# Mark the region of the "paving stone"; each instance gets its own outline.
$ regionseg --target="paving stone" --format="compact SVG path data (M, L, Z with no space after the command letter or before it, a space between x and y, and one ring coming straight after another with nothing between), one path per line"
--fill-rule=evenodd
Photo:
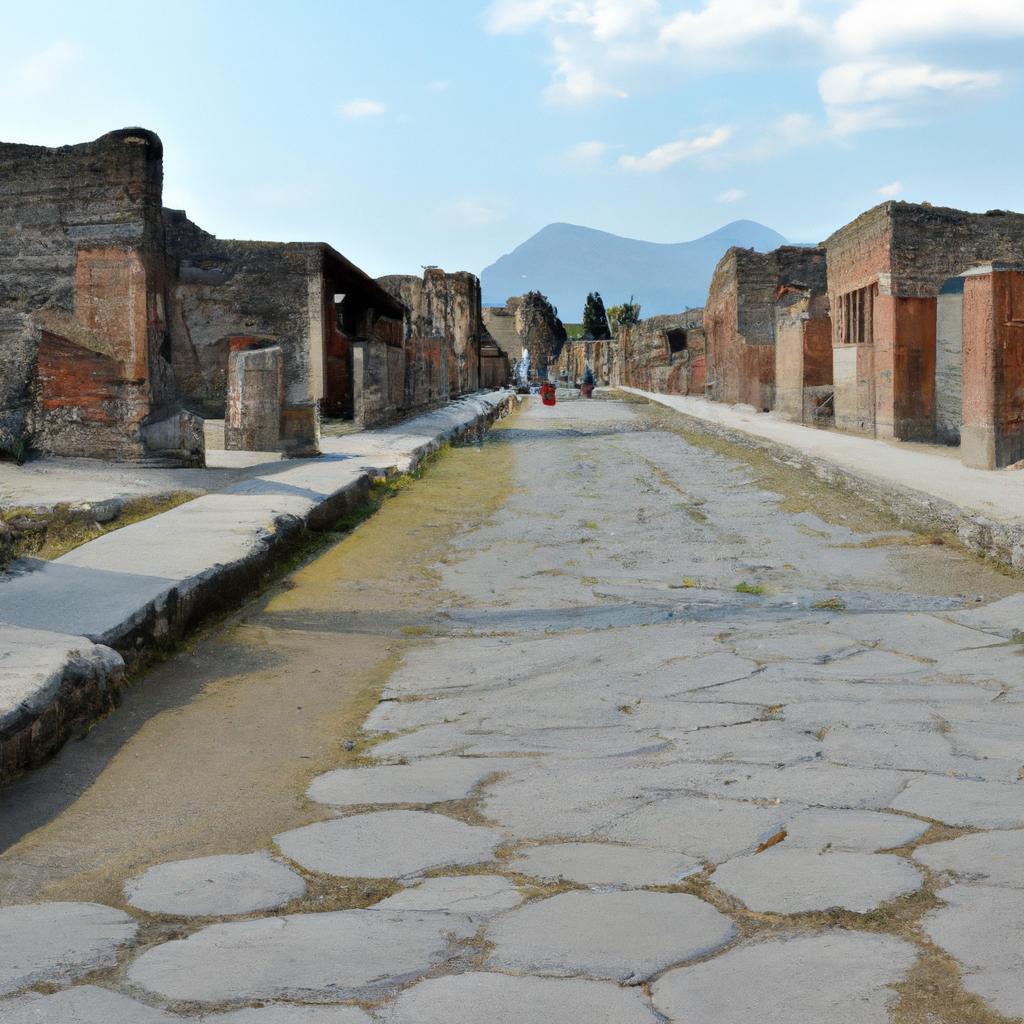
M946 905L924 917L923 926L926 935L960 962L962 983L965 989L982 997L994 1009L1009 1018L1024 1017L1024 950L1019 939L1024 930L1024 891L980 885L956 885L940 891L939 896Z
M970 760L955 754L948 737L939 732L933 722L930 732L915 728L906 729L884 725L876 725L869 728L855 728L839 725L828 728L820 745L825 759L832 764L840 765L932 771L938 773L967 772L977 767Z
M660 749L665 743L653 729L644 734L626 725L607 726L598 728L544 728L515 733L498 724L487 730L467 719L460 722L426 726L411 733L378 744L374 749L375 755L384 758L429 758L439 754L491 755L556 752L564 755L587 756L622 756Z
M915 859L934 870L952 872L966 881L980 880L988 885L1023 889L1024 885L1024 830L984 832L919 847L914 854Z
M869 853L899 847L914 841L928 830L928 824L908 817L880 812L848 809L810 808L797 814L786 822L787 837L785 843L787 849L799 847L821 851L827 847L834 850L849 850Z
M892 802L906 784L906 774L892 770L837 766L817 762L777 767L732 765L730 776L709 791L734 799L788 801L808 805L858 807L872 809L883 809L894 806Z
M1015 828L1024 826L1024 786L940 777L926 776L913 779L891 804L892 809L905 811L952 825L971 826L982 828Z
M400 995L393 1006L381 1012L383 1024L540 1024L656 1024L657 1018L645 1004L638 988L623 988L607 982L570 978L511 977L507 975L475 972L423 981Z
M138 926L127 914L109 907L88 903L53 902L0 908L0 996L43 981L54 981L77 977L90 971L116 963L119 948L134 936Z
M183 916L229 916L277 908L305 894L305 884L300 875L264 854L255 853L243 855L225 855L170 862L155 866L125 885L125 896L130 905L149 912Z
M789 633L781 631L761 636L749 636L741 638L733 647L737 653L763 662L776 661L799 661L819 664L847 657L865 650L849 636L821 631L812 633L801 632Z
M783 721L756 721L727 728L699 730L676 739L676 746L681 755L688 759L706 761L722 761L770 765L774 766L812 760L821 756L822 742L813 735Z
M523 896L509 879L496 875L467 875L429 878L376 904L373 909L449 913L466 917L474 925L503 911L513 909L522 902Z
M623 688L627 691L634 691L640 696L652 698L702 690L706 688L716 688L725 683L746 678L758 670L757 662L723 651L689 659L674 659L656 672L643 675L639 680L627 682Z
M752 911L790 914L838 907L863 914L882 903L918 889L922 883L922 875L905 859L889 855L842 852L819 854L804 850L785 850L781 844L760 854L739 857L718 867L711 879L716 886L740 900Z
M713 863L719 863L741 853L751 851L776 831L800 807L791 805L764 807L744 802L692 796L677 796L660 800L620 818L605 830L607 837L614 840L682 852L689 856Z
M864 614L845 617L842 624L842 632L860 641L879 645L888 650L926 659L934 659L962 650L974 651L979 648L1000 643L1000 638L990 636L976 629L954 624L939 616L920 613L903 614Z
M347 1006L318 1007L312 1006L291 1006L283 1004L276 1004L255 1008L250 1008L201 1018L202 1024L373 1024L373 1019L363 1010L357 1007Z
M641 980L663 969L712 952L733 939L736 929L731 921L708 904L691 895L643 892L585 892L573 891L530 903L495 920L488 929L487 939L495 945L487 966L512 971L559 976L586 975L596 979Z
M736 774L735 767L681 762L676 759L658 761L607 759L546 760L540 764L532 763L491 787L484 800L484 813L523 839L564 838L591 838L610 823L672 791L700 792L715 788L724 788L728 779ZM640 841L638 845L663 845Z
M763 717L763 709L749 706L707 702L659 700L643 700L630 711L629 723L639 728L653 728L658 735L671 739L698 730L716 726L730 726L751 721Z
M767 941L735 948L707 962L671 970L653 984L653 1004L671 1020L695 1024L829 1024L889 1024L888 1010L898 998L891 986L899 982L917 959L915 946L893 937L842 932L825 932L819 934Z
M278 835L274 839L283 854L306 869L344 877L399 878L417 875L433 868L470 864L490 860L502 837L497 830L469 825L443 815L417 811L384 811L356 815L318 823Z
M314 801L334 806L346 806L372 804L427 804L464 798L487 776L501 770L503 764L485 759L443 757L423 760L406 765L387 765L336 770L320 776L313 780L306 794Z
M1015 634L1024 632L1024 593L1019 593L984 606L950 614L945 616L953 621L977 630L985 630L1006 638L1012 638Z
M368 909L269 918L212 925L182 940L172 941L148 950L128 969L128 982L172 1000L208 1002L238 1002L260 1000L294 1000L328 1002L372 996L384 988L411 980L445 958L449 941L444 918L419 913Z
M181 1024L182 1018L148 1006L115 992L93 986L79 986L48 995L34 993L21 997L0 1002L0 1024Z
M507 865L509 870L549 881L567 880L594 886L635 887L672 885L700 867L700 860L665 850L599 843L566 843L529 847Z

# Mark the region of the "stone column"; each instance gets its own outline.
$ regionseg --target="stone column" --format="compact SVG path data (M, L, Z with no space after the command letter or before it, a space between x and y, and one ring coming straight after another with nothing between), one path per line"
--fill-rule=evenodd
M961 432L961 457L964 464L975 468L996 469L1024 459L1024 265L991 264L976 268L964 275L963 366L963 424Z
M228 367L228 396L225 425L225 446L227 450L277 451L281 444L281 425L283 398L283 352L279 346L258 348L236 348L230 352Z

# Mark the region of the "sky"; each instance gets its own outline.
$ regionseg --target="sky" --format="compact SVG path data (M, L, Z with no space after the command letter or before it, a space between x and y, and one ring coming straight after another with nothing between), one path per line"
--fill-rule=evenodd
M157 131L164 143L165 201L220 237L328 242L372 274L417 273L423 264L478 272L550 222L563 221L657 242L685 242L736 219L755 219L797 242L816 242L867 208L890 198L966 208L1024 210L1024 0L362 0L176 0L172 5L116 0L0 0L0 140L54 146L88 141L118 127L141 126Z

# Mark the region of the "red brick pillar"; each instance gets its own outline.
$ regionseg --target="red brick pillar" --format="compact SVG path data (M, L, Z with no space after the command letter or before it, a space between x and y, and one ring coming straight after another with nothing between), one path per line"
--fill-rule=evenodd
M996 469L1024 459L1024 266L993 264L976 268L964 275L963 392L963 424L961 432L961 457L964 464L975 468Z

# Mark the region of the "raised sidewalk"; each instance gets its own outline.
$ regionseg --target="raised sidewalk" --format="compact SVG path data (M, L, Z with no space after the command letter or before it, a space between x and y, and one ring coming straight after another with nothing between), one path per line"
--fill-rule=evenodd
M516 399L507 391L472 396L390 428L323 439L321 458L268 463L261 474L100 537L52 561L25 557L0 576L0 783L55 751L72 731L109 707L134 655L155 643L182 636L206 615L244 600L281 553L287 551L307 529L324 529L366 497L372 479L411 471L422 459L442 445L502 416Z
M790 464L803 468L834 485L846 487L912 529L955 534L968 548L1018 571L1024 571L1024 471L1008 470L991 471L968 468L959 461L958 449L928 445L885 441L800 425L742 406L732 406L693 397L659 394L626 387L618 389L667 407L686 417L694 429L741 444L759 447Z

